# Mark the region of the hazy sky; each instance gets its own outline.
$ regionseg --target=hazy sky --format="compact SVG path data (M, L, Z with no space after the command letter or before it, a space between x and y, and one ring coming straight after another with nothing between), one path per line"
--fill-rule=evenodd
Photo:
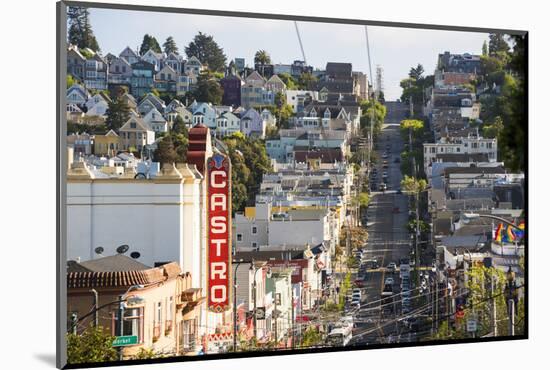
M173 36L180 50L180 54L184 54L184 48L199 31L213 35L218 44L223 48L228 60L238 57L244 57L248 66L252 66L255 52L260 49L266 50L271 56L272 62L290 64L293 60L302 59L300 48L293 22L289 21L178 14L102 9L90 9L91 25L104 55L110 52L117 55L127 46L138 48L146 32L155 36L162 46L167 36ZM411 66L421 63L427 73L433 73L438 54L447 50L453 53L481 53L481 46L489 35L482 33L429 30L369 26L369 36L373 73L377 64L381 65L384 71L384 88L387 101L397 99L401 95L400 80L406 77ZM315 68L324 69L328 61L337 62L352 62L354 71L361 71L369 74L364 27L359 25L345 25L310 22L298 22L305 51L307 62Z

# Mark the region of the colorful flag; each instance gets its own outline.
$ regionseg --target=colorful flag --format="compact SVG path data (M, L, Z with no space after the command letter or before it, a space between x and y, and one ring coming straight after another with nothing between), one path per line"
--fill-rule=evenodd
M524 221L521 221L518 226L519 226L519 228L515 228L513 231L517 240L524 238L525 232L525 225Z
M515 229L513 226L509 225L508 226L506 230L506 236L507 242L514 242L516 239L516 234L514 233Z
M503 225L501 222L500 225L499 223L495 232L494 240L499 243L502 243L502 233Z

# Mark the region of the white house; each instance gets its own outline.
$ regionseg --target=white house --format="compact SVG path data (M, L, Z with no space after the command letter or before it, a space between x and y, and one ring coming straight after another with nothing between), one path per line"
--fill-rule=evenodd
M150 49L142 56L142 60L152 64L155 66L155 71L159 71L162 67L162 62L164 58L164 56L162 53L158 53Z
M148 124L151 129L156 132L168 132L168 125L167 121L159 111L155 107L143 117L143 121Z
M196 76L198 76L203 69L205 68L197 57L193 56L192 55L185 63L184 68L184 72L187 74L192 73Z
M219 116L216 120L216 126L217 124L216 132L216 136L223 137L231 135L236 132L240 132L240 127L241 125L240 118L234 114L230 112L225 112Z
M105 116L106 113L108 109L108 104L106 100L102 99L101 99L91 107L90 107L86 113L86 116Z
M86 104L90 96L88 92L84 87L80 85L75 83L68 89L66 94L67 104L73 104L82 107Z
M424 150L424 169L425 173L429 172L428 167L435 161L437 154L468 154L483 153L487 154L489 162L497 162L497 139L484 138L476 136L474 137L459 137L446 141L442 138L442 142L436 143L427 143L423 144Z
M188 108L193 112L193 125L199 124L203 124L207 126L214 131L217 128L216 121L217 116L216 111L210 103L198 102L194 101Z

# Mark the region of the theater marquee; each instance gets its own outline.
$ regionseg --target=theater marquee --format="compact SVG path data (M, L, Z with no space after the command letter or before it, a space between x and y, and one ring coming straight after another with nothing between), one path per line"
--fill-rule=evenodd
M210 311L221 312L230 309L231 275L231 171L229 158L220 154L216 154L207 160L208 202L208 306Z

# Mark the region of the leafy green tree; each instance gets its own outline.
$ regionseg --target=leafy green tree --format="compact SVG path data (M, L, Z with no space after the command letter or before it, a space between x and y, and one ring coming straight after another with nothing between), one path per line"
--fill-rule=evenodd
M497 138L501 135L500 134L504 128L503 120L500 116L496 116L494 124L488 125L483 126L482 133L483 131L483 137L488 138Z
M236 133L223 139L228 149L228 154L231 160L232 166L232 193L233 207L234 211L240 211L244 209L248 200L253 200L259 188L263 175L271 169L269 158L266 153L265 144L261 141L257 139L246 138L242 133Z
M213 75L210 71L205 71L200 74L197 79L197 85L195 90L188 93L188 96L191 100L194 99L200 102L209 102L215 105L221 104L223 96L223 89L217 79Z
M178 48L172 36L169 36L163 44L164 52L167 55L171 53L179 54L178 53Z
M107 117L105 123L109 129L113 129L116 133L121 128L123 124L127 122L130 117L130 108L124 100L119 97L108 103L108 108L106 112Z
M401 187L404 192L416 195L417 194L425 190L427 186L427 184L426 180L422 179L416 179L416 178L405 175L402 181L401 182Z
M75 45L80 49L88 48L96 52L100 51L98 43L94 35L89 18L89 12L88 8L82 7L73 7L71 6L67 8L68 32L68 42Z
M360 125L365 137L370 131L371 120L374 118L374 124L373 131L375 135L379 134L382 128L387 112L386 107L381 103L372 99L361 102L361 106L362 114L360 120Z
M71 87L72 85L76 83L76 79L70 74L67 74L66 79L66 85L67 89Z
M137 354L132 358L135 359L139 359L137 360L146 359L150 359L161 358L164 356L153 351L155 350L149 349L141 348Z
M298 83L290 74L286 73L280 73L282 74L278 74L278 76L285 84L288 90L295 90L297 87Z
M411 68L409 72L409 77L415 80L419 80L422 76L424 72L424 68L423 68L422 64L419 63L416 67L411 67Z
M300 74L298 88L304 90L312 90L314 85L318 80L319 79L312 74L307 72Z
M412 119L401 120L400 125L401 133L404 138L418 138L424 128L424 123L422 120ZM409 148L410 151L413 148Z
M67 335L67 361L69 364L88 363L111 361L117 360L117 354L116 349L111 346L115 337L114 337L106 333L102 327L96 327L90 326L80 335L71 333Z
M174 147L174 144L171 136L165 136L158 142L158 146L154 153L153 157L155 162L159 162L162 164L172 164L178 161L178 155Z
M188 131L187 126L184 122L183 118L181 116L177 115L173 122L172 131L174 133L182 134L187 137L188 137Z
M489 55L493 56L497 54L499 52L506 52L506 53L510 50L510 46L504 38L504 34L498 33L491 33L489 36L489 48L488 46Z
M271 63L271 59L269 54L264 50L259 50L255 53L254 62L255 64L266 65L270 64Z
M139 53L142 57L150 49L157 53L161 53L162 51L160 46L158 42L155 37L148 34L145 34L143 38L142 43L139 49Z
M193 56L197 57L201 62L207 64L209 69L213 71L222 72L224 71L226 64L226 56L224 53L222 48L214 41L213 36L199 32L185 49L186 54L189 58Z
M487 41L484 41L482 47L482 56L488 56L488 48Z

